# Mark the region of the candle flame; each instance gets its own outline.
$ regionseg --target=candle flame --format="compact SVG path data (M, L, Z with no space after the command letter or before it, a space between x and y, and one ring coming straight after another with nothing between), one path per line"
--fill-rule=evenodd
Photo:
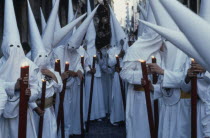
M154 57L156 56L151 56L152 59L156 58Z
M84 57L82 54L81 57Z
M26 62L25 62L23 63L22 63L21 67L25 67L30 65Z
M142 63L147 61L144 60L140 60L142 59L138 60Z
M194 58L191 58L191 61L194 62L195 61Z
M94 55L94 58L96 58L96 55Z
M42 78L42 82L45 82L47 80L43 79Z
M55 62L58 63L59 59L56 59Z
M115 57L120 57L117 55L115 55Z
M68 64L70 63L66 61L65 65L66 64Z

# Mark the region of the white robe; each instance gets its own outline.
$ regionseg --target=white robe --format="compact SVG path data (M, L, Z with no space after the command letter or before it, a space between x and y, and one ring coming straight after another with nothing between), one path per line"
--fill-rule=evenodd
M14 90L16 82L5 82L4 86L8 97L7 103L6 103L3 115L4 117L4 124L3 129L9 134L4 138L18 138L18 132L19 114L19 92L18 92ZM29 77L29 82L31 93L31 95L29 101L29 105L27 115L27 137L33 138L37 138L37 134L36 133L34 119L33 115L33 111L32 111L34 108L32 104L32 102L36 100L38 97L37 85L38 85L37 79L36 74L37 76L37 67L33 64L29 64L30 68ZM1 65L5 63L5 59L3 58L1 58L1 62L0 60ZM32 62L28 60L28 64Z
M110 121L113 125L116 122L124 121L125 119L125 113L123 105L123 101L122 97L120 81L118 72L114 72L114 74L112 84L112 102L111 106ZM109 61L108 59L109 66L113 67L114 68L117 63L116 64L116 59L115 55L118 55L120 51L115 48L110 48L108 53L109 55ZM120 57L120 63L122 66L122 60ZM124 82L122 83L124 84ZM124 87L124 85L122 86ZM126 93L125 94L126 96Z
M170 71L166 69L164 70L164 74L161 78L161 84L158 84L154 86L154 99L160 98L159 121L159 128L158 137L161 138L186 138L190 137L190 124L191 100L189 99L180 99L182 82L184 75L185 68L184 66L187 61L187 56L179 52L180 55L176 55L182 57L180 62L177 59L178 64L174 63L178 66L174 67L174 71ZM169 91L165 90L165 88L169 88L170 90ZM162 68L165 68L163 64L162 62Z
M43 128L43 132L42 136L48 138L57 138L57 124L56 119L57 119L55 115L54 107L52 106L47 108L46 107L44 114ZM60 93L62 90L62 81L60 76L58 72L55 72L55 71L51 69L50 71L54 73L57 79L58 83L53 80L50 80L50 82L47 82L46 89L46 93L45 98L53 97L54 93ZM43 76L40 71L38 74L39 84L39 99L41 99L42 91L42 81L40 80L44 79L44 76ZM38 130L40 116L36 113L34 112L35 119L36 125L37 135L39 128ZM37 105L36 106L37 108Z
M2 114L4 110L5 104L7 100L7 95L5 91L3 86L1 86L0 91L0 138L4 138L4 136L8 134L5 133L5 129L4 131L2 126L4 126L4 123L3 125L4 121L4 117L3 119ZM0 82L2 85L3 83L3 81Z
M103 48L101 49L102 57L99 56L99 64L101 68L101 75L102 87L104 91L103 90L104 96L103 95L104 99L106 113L110 113L111 111L112 95L111 91L112 87L113 75L113 69L108 66L108 59L107 48Z
M80 81L78 77L75 78L71 77L67 80L67 83L64 101L64 112L65 132L65 136L68 137L73 134L81 134L80 123ZM67 61L70 63L69 70L76 72L79 70L83 73L83 69L81 65L81 60L80 56L81 56L76 50L72 52L69 51L66 46L60 46L55 49L53 54L54 58L54 62L56 58L57 59L60 59L61 63L61 72L64 72L65 64L66 60Z
M141 64L139 61L133 62L126 61L128 62L124 62L124 65L120 74L123 80L127 81L129 83L127 96L126 105L126 126L127 138L150 138L149 124L148 121L147 110L145 96L145 92L143 91L136 91L132 88L134 88L134 84L136 84L140 85L141 83L142 73L141 68ZM151 95L151 99L152 101L152 97Z
M210 80L210 74L209 72L205 72L200 75L198 75L197 86L197 91L199 98L199 100L197 100L197 138L210 137L210 84L209 86ZM184 80L183 79L182 88L183 90L187 92L191 92L191 83L186 84ZM187 71L190 67L190 62L189 62L185 65L186 67L186 71L185 71L187 74Z

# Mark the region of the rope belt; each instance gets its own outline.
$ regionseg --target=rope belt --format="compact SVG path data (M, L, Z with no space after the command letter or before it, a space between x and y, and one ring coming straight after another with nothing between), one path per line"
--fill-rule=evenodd
M191 93L188 93L181 90L181 94L180 98L183 99L190 99L191 97Z
M51 97L45 98L45 109L53 106L54 104L54 98L52 95ZM39 107L41 103L41 99L38 99L36 102Z
M133 90L138 91L144 91L144 88L140 85L134 85L134 86Z

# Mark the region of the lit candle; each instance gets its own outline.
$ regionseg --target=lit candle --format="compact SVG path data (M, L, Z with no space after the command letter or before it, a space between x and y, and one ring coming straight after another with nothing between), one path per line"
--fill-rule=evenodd
M191 62L192 64L195 63L195 60L192 58L191 57Z
M61 75L61 72L60 61L61 60L57 59L55 61L55 66L54 70L60 73Z
M158 80L158 77L156 73L154 73L152 74L153 80L153 84L156 84ZM153 56L151 57L152 59L152 63L157 63L157 59Z
M92 68L95 68L96 59L96 55L94 55L93 58Z
M84 57L85 56L81 55L81 64L84 69Z
M118 67L120 67L120 63L119 56L118 55L114 56L116 57L116 61L117 61L116 67L120 68Z
M152 63L157 63L156 59L153 55L152 58Z
M139 60L141 63L142 73L143 77L147 82L148 80L148 75L147 71L146 62L145 60Z
M65 71L68 71L69 69L69 62L66 61L65 66Z

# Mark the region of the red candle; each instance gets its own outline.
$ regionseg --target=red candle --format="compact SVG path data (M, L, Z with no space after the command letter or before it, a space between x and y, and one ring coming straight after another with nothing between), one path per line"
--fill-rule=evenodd
M120 68L118 67L120 67L120 62L119 57L120 56L116 55L116 60L117 62L116 67Z
M93 56L93 61L92 68L95 68L96 59L96 55Z
M68 71L69 69L69 62L66 62L65 65L65 71Z
M26 138L27 130L27 113L28 103L29 97L25 95L26 89L28 88L29 72L29 68L28 63L26 63L21 66L20 79L21 77L20 86L20 94L19 111L19 123L18 134L18 138Z
M146 62L145 60L140 60L142 69L142 73L143 77L147 82L148 80L148 75L147 71Z
M156 60L156 59L153 55L152 57L152 63L157 63Z
M61 70L60 61L61 60L57 59L55 61L55 69L53 69L61 74Z
M153 73L152 77L153 75L153 84L156 84L158 80L158 77L156 73ZM157 59L153 56L152 57L152 63L157 63Z
M85 56L81 55L81 64L84 69L84 57Z

